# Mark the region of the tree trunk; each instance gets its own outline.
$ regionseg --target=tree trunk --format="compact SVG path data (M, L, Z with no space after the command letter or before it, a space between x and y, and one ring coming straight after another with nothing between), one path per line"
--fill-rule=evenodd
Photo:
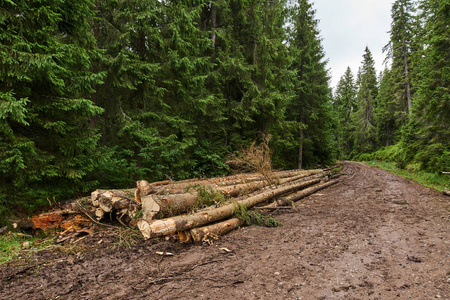
M318 191L328 187L338 182L337 178L336 180L333 180L313 186L309 188L302 190L296 193L280 199L275 201L272 203L266 206L261 208L262 209L267 208L271 208L279 206L285 206L292 205L292 203L297 201L314 193Z
M322 169L316 169L312 170L298 170L275 172L269 175L262 175L257 173L253 173L245 176L237 176L219 177L202 180L186 182L175 182L172 184L167 185L163 187L155 187L155 191L150 193L163 194L181 194L186 193L186 189L190 188L194 188L199 185L207 188L209 187L215 190L219 189L221 187L226 190L233 189L229 186L237 186L259 181L270 181L270 183L274 183L283 182L284 178L292 177L301 175L305 177L322 172ZM153 182L149 185L153 186Z
M231 217L234 213L239 204L248 208L252 207L260 203L265 202L273 198L302 189L305 185L305 181L297 183L267 191L257 195L217 208L198 212L193 214L177 216L159 220L146 220L142 219L137 222L138 227L143 235L145 239L147 239L159 236L170 235L180 231L184 231Z
M210 4L211 6L211 47L214 51L215 48L216 38L215 27L216 29L216 7L213 0Z
M303 129L300 129L299 147L298 162L298 169L302 169L303 161L303 144L304 134Z
M137 201L139 197L138 189L128 189L126 190L97 190L91 193L91 202L93 207L96 207L95 214L98 220L102 219L106 213L116 213L116 217L125 223L131 222L130 221L137 213L141 209L141 205Z
M189 231L179 232L178 235L181 243L197 242L202 242L208 239L214 239L229 232L238 228L244 224L244 222L237 218L232 218L225 221L210 225L202 227L190 229Z
M143 219L150 220L160 212L165 218L187 212L193 209L200 204L198 190L195 189L189 192L181 193L185 190L170 190L170 192L164 195L158 194L149 195L141 198L143 214ZM259 181L244 184L240 184L232 186L205 185L199 187L211 193L218 193L230 198L232 197L236 197L243 194L247 194L270 185L270 183L266 181ZM310 176L315 174L319 175L323 171L319 169L318 170L304 171L299 175L291 177L279 179L278 183L283 184ZM285 173L289 175L293 173Z
M412 103L409 78L409 74L407 57L407 53L405 51L404 58L404 65L405 79L406 91L408 110L408 111L409 116L412 112Z

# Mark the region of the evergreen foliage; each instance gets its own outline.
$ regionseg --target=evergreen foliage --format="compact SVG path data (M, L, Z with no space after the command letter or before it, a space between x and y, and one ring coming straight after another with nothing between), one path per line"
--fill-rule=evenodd
M376 136L375 117L376 103L375 101L378 94L378 90L376 74L373 57L370 50L366 47L361 68L359 69L357 81L358 89L356 101L357 103L356 109L352 115L352 119L355 129L354 131L353 154L375 151L376 143Z
M102 82L103 74L99 73L95 74L90 70L92 57L95 56L94 38L90 31L90 25L94 12L91 2L82 0L76 2L49 0L47 1L0 1L0 205L4 210L7 204L20 203L27 208L42 204L46 199L55 197L60 199L88 191L93 185L84 177L94 170L95 150L99 137L89 124L88 119L104 111L90 100L90 94L94 92L93 86Z
M333 106L338 123L336 135L338 152L338 158L345 158L350 154L353 148L352 138L354 129L351 120L351 115L356 109L356 96L357 90L351 69L348 67L345 73L341 78L338 83L334 97Z
M182 1L82 0L11 1L0 1L0 160L0 206L2 210L19 205L27 209L47 202L46 198L60 200L89 192L93 188L120 188L133 186L136 179L157 180L167 178L179 179L196 176L220 175L229 171L225 161L228 155L270 135L273 160L277 167L296 167L300 127L304 130L304 164L310 166L330 160L330 116L328 78L313 11L308 1L302 1L292 12L297 23L304 17L309 25L297 28L296 37L288 36L285 26L289 13L285 0ZM302 34L308 42L304 56L292 45L288 47L286 40L295 41L300 46ZM306 14L298 14L300 7ZM305 121L299 122L300 113Z
M422 17L425 24L426 34L420 37L422 46L420 60L416 63L420 74L413 109L413 114L402 141L405 148L405 160L410 161L420 162L422 168L431 171L450 171L450 58L449 54L450 44L450 29L448 25L450 21L450 1L425 0L421 1Z
M300 0L291 7L291 13L289 39L289 48L292 59L291 70L294 71L293 87L293 98L288 106L290 126L296 130L294 137L295 141L291 145L296 148L290 150L289 156L291 162L297 161L297 168L306 167L330 162L332 155L332 124L331 91L329 87L329 77L324 53L317 25L318 21L315 17L315 10L308 0ZM292 164L291 168L296 166Z
M399 168L423 169L429 172L450 171L450 100L449 96L450 78L449 60L450 32L448 26L450 19L450 5L449 1L422 0L417 3L409 0L396 0L392 7L392 21L390 35L390 41L384 50L387 50L387 60L392 63L381 75L379 88L377 85L371 56L366 48L363 64L358 75L358 85L357 108L352 117L352 122L355 129L355 139L351 149L353 157L361 159L377 159L394 161ZM345 114L341 113L343 83L339 82L335 98L335 107L338 111L341 135L345 129Z

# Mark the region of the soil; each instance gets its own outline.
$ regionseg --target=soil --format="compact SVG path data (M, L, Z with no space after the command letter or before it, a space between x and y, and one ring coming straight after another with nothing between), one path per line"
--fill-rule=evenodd
M223 237L212 244L184 245L172 240L155 240L141 241L130 249L114 241L115 237L101 232L89 236L65 251L45 250L36 253L31 260L0 266L0 299L239 299L450 299L450 197L380 169L353 162L344 164L344 174L339 183L298 202L294 208L271 212L284 226L272 228L251 226L242 228ZM157 255L155 251L172 252L173 256Z

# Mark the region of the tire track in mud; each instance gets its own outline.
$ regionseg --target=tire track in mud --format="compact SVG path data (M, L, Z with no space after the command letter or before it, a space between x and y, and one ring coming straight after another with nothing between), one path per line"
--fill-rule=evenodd
M0 299L145 299L149 298L166 299L367 299L423 299L450 298L450 272L449 199L437 192L382 170L358 163L346 162L342 172L346 174L339 183L302 200L293 209L275 212L274 216L285 225L276 228L244 227L222 238L213 245L182 245L168 241L155 243L147 241L131 249L109 248L88 252L81 257L74 255L64 256L56 262L27 272L24 276L14 276L6 280L15 271L0 267ZM174 257L161 257L154 254L155 250L175 253ZM220 247L231 249L231 253L223 252Z

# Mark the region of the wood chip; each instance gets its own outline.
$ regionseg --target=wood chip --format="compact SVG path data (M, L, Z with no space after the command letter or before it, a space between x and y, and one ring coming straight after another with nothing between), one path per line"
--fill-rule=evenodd
M157 251L155 253L162 256L174 256L174 254L169 252L165 252Z
M234 251L227 248L219 248L219 249L224 251L228 253L230 253Z

